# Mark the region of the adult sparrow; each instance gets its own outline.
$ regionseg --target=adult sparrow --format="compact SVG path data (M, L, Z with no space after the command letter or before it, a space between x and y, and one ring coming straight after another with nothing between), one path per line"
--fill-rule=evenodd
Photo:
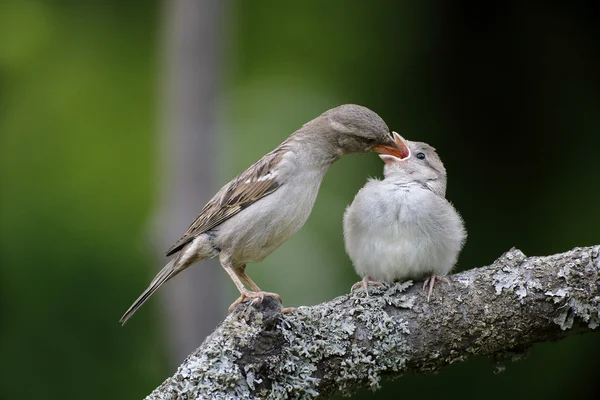
M331 109L302 126L282 143L224 186L204 207L185 233L167 252L167 256L174 255L173 259L157 274L148 287L124 314L120 321L123 325L147 299L163 284L194 263L203 259L217 257L239 291L241 296L229 307L230 311L246 299L261 300L266 295L281 301L279 295L261 290L245 273L246 264L264 259L303 226L311 211L323 177L330 165L344 155L372 151L405 158L407 149L398 145L394 140L386 124L376 113L362 106L348 104Z

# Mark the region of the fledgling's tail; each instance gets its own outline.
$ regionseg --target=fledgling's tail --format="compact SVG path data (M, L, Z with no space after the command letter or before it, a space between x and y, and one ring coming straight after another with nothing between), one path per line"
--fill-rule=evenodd
M182 271L185 267L178 266L176 262L180 257L176 257L168 263L156 276L152 281L148 287L129 308L121 318L119 322L124 326L127 322L140 307L144 304L147 299L167 281Z

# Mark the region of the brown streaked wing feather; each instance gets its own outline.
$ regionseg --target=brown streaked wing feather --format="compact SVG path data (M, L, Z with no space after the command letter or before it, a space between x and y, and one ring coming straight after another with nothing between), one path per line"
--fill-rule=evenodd
M262 198L274 192L281 186L276 177L266 178L279 163L288 149L285 143L263 157L221 189L204 207L185 233L167 252L167 256L174 254L197 236L214 228Z

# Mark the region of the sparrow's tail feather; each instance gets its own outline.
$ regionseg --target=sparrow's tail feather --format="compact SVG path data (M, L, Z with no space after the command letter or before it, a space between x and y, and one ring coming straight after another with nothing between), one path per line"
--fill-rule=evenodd
M180 272L185 269L187 265L178 265L177 260L178 262L179 257L177 257L172 260L164 267L161 270L152 281L148 287L129 308L121 318L119 322L124 326L127 322L140 307L144 304L147 299L167 281L172 278Z

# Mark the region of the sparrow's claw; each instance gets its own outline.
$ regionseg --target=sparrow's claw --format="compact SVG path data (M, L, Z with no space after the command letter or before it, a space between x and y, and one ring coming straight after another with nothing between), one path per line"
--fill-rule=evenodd
M369 276L365 276L361 281L355 283L351 288L351 292L352 292L357 289L362 287L365 292L367 297L369 296L368 286L370 285L373 286L377 286L381 287L385 286L382 282L376 281L371 280Z
M265 296L274 298L276 300L281 303L282 301L281 297L276 293L260 291L248 291L248 290L241 293L240 297L230 305L228 311L231 312L238 306L246 300L251 300L251 304L261 303Z
M446 278L434 274L430 276L424 281L423 287L423 291L427 291L427 302L429 302L432 294L435 283L435 281L438 281L450 284L450 280ZM427 289L428 286L428 291Z

